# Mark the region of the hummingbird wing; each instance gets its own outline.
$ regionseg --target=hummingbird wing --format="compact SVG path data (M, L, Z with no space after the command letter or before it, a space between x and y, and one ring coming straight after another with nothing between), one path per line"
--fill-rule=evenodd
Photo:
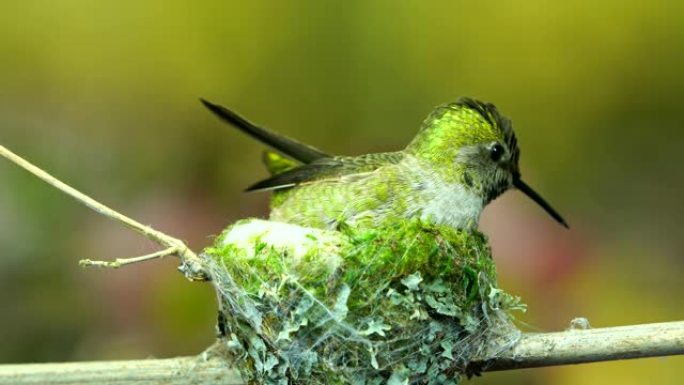
M285 189L305 184L325 181L330 182L346 182L366 176L384 166L398 163L405 156L400 152L392 153L370 154L357 157L342 157L322 158L307 164L299 166L256 183L245 190L248 191L261 191Z
M383 166L398 162L404 155L400 153L392 153L372 154L356 157L336 157L323 152L314 147L300 142L283 135L255 125L228 108L210 102L200 97L202 104L222 120L234 126L243 132L304 164L298 167L292 162L271 152L264 153L264 162L273 176L248 187L245 191L276 190L288 188L307 183L311 183L324 180L329 181L347 181L365 176Z
M303 163L307 164L322 158L329 158L333 156L321 151L312 146L300 142L262 127L255 125L233 111L221 106L200 98L202 104L222 120L234 126L246 134Z

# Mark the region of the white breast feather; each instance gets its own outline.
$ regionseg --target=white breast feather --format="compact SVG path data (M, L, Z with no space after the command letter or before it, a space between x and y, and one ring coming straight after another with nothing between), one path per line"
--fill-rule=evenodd
M422 220L433 223L446 225L456 228L468 228L477 227L483 207L482 198L467 189L461 183L445 183L438 174L414 164L414 170L419 170L415 183L416 193L415 198L409 202L409 212L419 213Z

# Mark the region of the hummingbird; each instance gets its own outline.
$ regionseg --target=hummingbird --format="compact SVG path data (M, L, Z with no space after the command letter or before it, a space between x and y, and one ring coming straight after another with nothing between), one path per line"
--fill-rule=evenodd
M402 219L418 219L425 223L448 226L458 229L472 229L477 227L481 213L486 205L508 190L514 188L524 193L539 205L558 222L567 228L567 223L538 193L522 180L518 164L520 153L511 121L502 115L493 104L466 97L438 106L426 118L415 137L403 150L354 156L337 156L328 154L316 148L252 123L228 108L200 99L207 108L222 120L281 153L265 151L263 160L271 176L248 187L245 191L273 191L270 220L323 229L336 229L343 223L353 226L375 227Z

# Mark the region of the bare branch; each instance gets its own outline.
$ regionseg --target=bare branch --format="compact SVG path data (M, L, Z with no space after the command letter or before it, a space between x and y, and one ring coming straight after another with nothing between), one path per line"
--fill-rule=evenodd
M570 330L561 332L524 334L519 343L508 351L502 352L496 357L473 363L473 368L485 371L494 371L591 362L684 354L684 321L675 322L580 330ZM130 361L89 362L53 364L0 365L0 385L9 384L23 385L28 384L61 384L65 385L113 383L121 385L204 383L225 384L243 384L236 370L230 368L226 361L215 357L207 359L202 356Z
M174 246L154 253L141 256L129 258L118 258L114 261L104 261L85 259L78 262L83 267L94 267L117 268L127 265L164 257L166 256L175 254L178 250Z
M163 246L175 249L174 253L181 258L182 264L180 268L187 278L191 280L206 280L206 275L203 269L201 261L198 256L185 245L182 241L140 223L100 203L92 198L82 193L52 176L46 172L22 158L5 147L0 144L0 154L4 157L23 168L47 183L70 196L91 209L100 214L116 221L135 231L139 232L147 238ZM111 262L110 265L115 264L117 262Z

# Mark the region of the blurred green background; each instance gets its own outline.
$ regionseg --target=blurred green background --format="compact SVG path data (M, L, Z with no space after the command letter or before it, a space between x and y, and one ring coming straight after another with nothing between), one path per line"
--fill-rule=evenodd
M522 150L521 168L526 179L568 219L572 230L565 231L519 192L509 192L485 209L481 227L491 238L503 288L523 296L530 309L521 319L527 331L564 330L573 316L586 316L594 327L684 319L682 271L684 172L682 167L684 66L684 3L673 1L484 1L476 2L358 1L248 2L202 1L45 1L3 2L0 11L0 142L81 190L139 220L185 240L197 251L236 218L267 215L267 194L241 194L242 188L266 175L259 162L261 146L219 122L198 104L200 96L236 109L250 119L334 153L349 154L400 149L412 138L423 118L437 105L467 94L493 102L513 120ZM194 354L213 342L215 312L210 286L188 282L175 270L175 258L114 271L79 269L79 258L111 258L140 255L158 248L141 237L93 213L6 161L0 162L0 363L144 358ZM488 374L472 381L479 384L604 384L682 383L684 358L673 357Z

